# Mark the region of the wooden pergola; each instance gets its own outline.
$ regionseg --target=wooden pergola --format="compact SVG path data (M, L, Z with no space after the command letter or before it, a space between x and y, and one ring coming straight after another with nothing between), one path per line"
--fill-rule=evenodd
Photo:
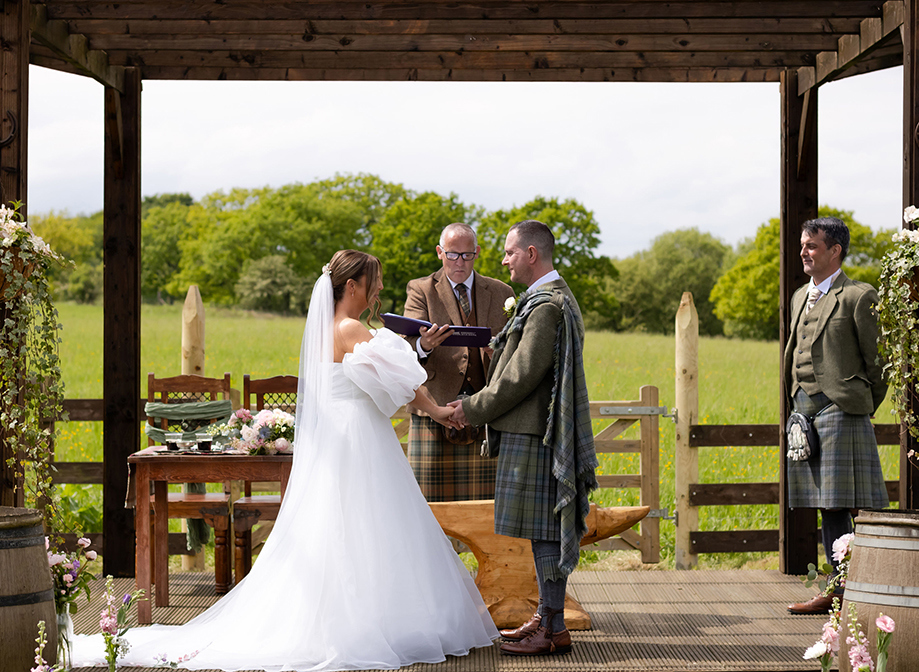
M787 335L791 292L806 280L798 256L799 225L817 214L817 101L820 84L904 63L903 205L919 202L917 155L919 68L919 0L708 0L682 1L648 0L132 0L124 3L101 0L0 0L0 201L27 201L28 69L29 63L93 78L105 87L104 254L104 573L132 576L134 559L132 514L124 509L126 457L140 448L140 117L142 80L355 80L641 82L780 82L781 95L781 214L782 228L781 303L782 347ZM783 480L780 489L780 551L782 571L801 574L816 556L816 513L786 509ZM900 507L917 508L917 472L901 464ZM0 481L0 505L9 497L9 481ZM782 421L788 414L783 390Z

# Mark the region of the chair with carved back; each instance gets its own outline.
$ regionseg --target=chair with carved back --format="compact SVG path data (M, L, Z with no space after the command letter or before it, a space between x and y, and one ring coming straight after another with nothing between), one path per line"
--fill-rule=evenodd
M168 493L168 518L177 519L203 520L206 524L214 528L215 544L215 584L218 595L226 592L230 589L231 559L228 544L230 513L230 496L225 486L223 493L194 492ZM148 403L173 404L207 401L230 400L230 374L226 372L222 378L209 378L192 374L161 378L148 373ZM168 581L168 529L155 528L153 538L154 576L159 580ZM178 432L187 431L225 420L225 415L218 417L183 421L161 417L147 417L148 424L165 432ZM154 445L157 441L152 437L148 437L148 445ZM151 513L155 502L151 494Z
M257 483L245 482L245 496L233 502L233 519L235 554L235 579L237 583L251 570L253 549L261 545L273 526L272 521L276 520L280 508L281 498L279 494L253 495L253 492L277 492L280 488L280 483ZM252 379L249 374L245 374L243 380L242 406L251 411L260 411L266 409L279 409L295 415L298 389L298 377L286 375L262 379ZM253 535L253 526L259 522L266 523L258 528L257 535Z

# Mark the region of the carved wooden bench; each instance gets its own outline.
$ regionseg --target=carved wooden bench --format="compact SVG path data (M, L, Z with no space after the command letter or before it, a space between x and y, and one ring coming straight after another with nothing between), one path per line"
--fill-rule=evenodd
M475 582L498 629L517 627L528 620L535 611L538 603L538 590L530 541L494 534L494 500L480 500L474 501L430 503L431 509L446 534L466 544L477 559L479 566ZM588 531L581 541L581 547L615 535L630 528L644 518L650 510L648 506L599 508L592 504L587 519ZM566 597L565 612L566 625L569 629L582 630L591 629L591 619L582 606L570 595Z

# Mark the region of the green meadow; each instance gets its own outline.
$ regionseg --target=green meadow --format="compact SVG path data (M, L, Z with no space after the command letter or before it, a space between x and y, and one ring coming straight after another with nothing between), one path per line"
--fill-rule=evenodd
M780 353L778 343L703 337L699 344L699 415L701 424L757 424L778 422ZM217 376L230 371L234 388L241 389L243 373L257 377L297 373L304 318L289 318L230 309L206 307L206 375ZM629 333L588 332L585 348L585 367L591 400L636 400L642 385L654 385L660 389L660 404L672 410L674 402L674 337ZM67 398L102 398L103 307L61 303L58 308L62 325L61 360ZM146 374L151 371L162 377L181 373L181 305L143 305L141 319L141 349L142 393L146 395ZM732 447L699 449L700 482L773 482L778 480L778 448ZM777 505L761 506L703 507L700 512L701 530L775 529L778 525ZM56 452L58 461L102 461L102 423L71 422L60 424ZM674 425L667 417L660 420L661 507L674 510ZM101 502L100 486L63 486L71 509L79 512L85 524L98 519ZM722 567L777 567L777 554L738 553L702 556L700 565ZM634 474L639 472L638 455L600 455L601 474ZM598 492L592 498L602 505L637 505L638 490L612 489ZM662 568L672 566L674 530L673 521L661 521ZM898 446L885 446L880 448L885 477L892 480L898 476ZM586 553L591 563L617 561L622 554ZM887 400L877 415L877 422L893 422ZM637 552L623 561L635 565Z

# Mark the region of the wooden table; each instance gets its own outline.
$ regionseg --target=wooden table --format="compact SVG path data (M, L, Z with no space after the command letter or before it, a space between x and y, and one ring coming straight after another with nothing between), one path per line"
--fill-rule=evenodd
M220 483L237 480L250 481L280 481L282 498L286 488L292 464L292 455L255 456L232 454L199 455L158 452L149 448L128 457L129 468L134 488L129 487L129 501L131 491L145 495L153 485L155 520L151 526L150 496L139 496L134 498L136 529L135 571L137 588L144 590L147 597L151 595L152 564L151 537L154 529L168 529L167 483ZM168 606L168 544L158 544L156 548L156 606ZM152 604L148 599L138 602L138 621L142 624L152 623Z

